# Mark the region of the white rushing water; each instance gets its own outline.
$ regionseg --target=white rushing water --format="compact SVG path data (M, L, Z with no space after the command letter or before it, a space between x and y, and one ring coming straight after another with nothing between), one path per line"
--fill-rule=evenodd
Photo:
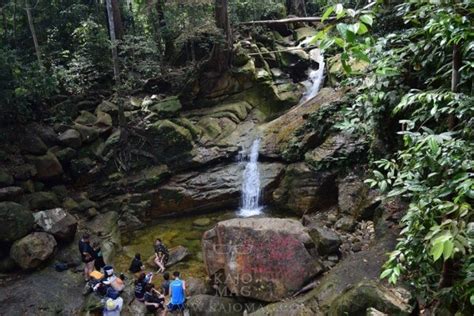
M260 176L258 164L258 160L260 140L258 137L253 142L249 153L242 155L241 159L247 163L243 174L242 189L242 205L238 216L246 217L260 215L263 207L259 205L260 195Z
M311 69L310 68L308 77L309 84L307 85L307 89L300 102L302 103L315 97L318 93L321 87L322 83L324 79L324 71L325 65L324 56L321 54L319 49L314 49L309 52L311 59L317 62L319 66L317 70Z

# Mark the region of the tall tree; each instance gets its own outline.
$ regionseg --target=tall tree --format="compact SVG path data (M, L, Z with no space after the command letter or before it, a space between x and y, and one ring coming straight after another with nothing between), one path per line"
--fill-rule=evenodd
M121 9L120 5L119 0L112 0L111 2L113 14L113 19L116 39L122 39L124 34L124 30L122 18Z
M217 27L222 30L224 37L224 43L216 43L213 50L213 55L211 58L219 71L224 71L229 68L231 63L232 43L233 42L232 35L228 13L228 0L215 0L215 19Z
M42 61L40 48L38 42L35 28L32 13L32 9L29 0L25 0L25 10L27 14L27 16L29 27L32 37L36 54L38 63L41 68L42 66Z

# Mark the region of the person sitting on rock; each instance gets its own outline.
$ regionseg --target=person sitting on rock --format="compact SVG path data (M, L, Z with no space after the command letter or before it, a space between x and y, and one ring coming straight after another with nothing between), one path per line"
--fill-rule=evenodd
M185 309L186 293L186 289L185 282L180 279L180 274L177 270L173 274L174 280L170 284L170 302L167 307L167 310L171 312L178 312L178 315L182 315Z
M152 283L148 283L145 287L144 301L146 307L149 312L153 312L156 315L159 310L164 310L164 296L158 291L154 288L154 284Z
M104 261L101 249L100 243L96 242L95 241L93 245L94 253L94 266L97 271L101 271L102 268L106 265Z
M141 256L138 252L133 259L130 265L129 270L131 273L136 274L141 273L144 269L145 268L142 261L141 260Z
M105 306L103 311L103 315L106 316L120 316L120 313L123 307L123 298L120 297L118 292L114 290L111 288L109 288L106 295L106 299Z
M161 239L157 238L155 242L154 248L155 252L155 257L154 261L155 263L158 267L160 269L156 272L161 273L165 271L165 268L169 258L169 254L168 250L164 244L162 243Z
M115 290L119 292L123 291L125 287L125 284L123 279L116 276L114 272L113 267L109 265L107 265L103 268L105 276L102 282L104 284L111 287Z
M170 276L168 272L165 272L163 275L164 282L162 283L161 288L162 292L164 296L168 296L169 294L170 280Z
M140 301L144 301L145 288L148 283L151 283L153 277L152 273L147 274L143 272L142 272L134 283L135 285L134 294L135 292L135 298Z
M90 278L90 273L95 270L94 269L94 254L95 254L94 250L90 244L90 235L86 233L82 236L82 237L78 244L79 248L79 253L80 251L82 261L84 264L84 277L86 282L88 282Z

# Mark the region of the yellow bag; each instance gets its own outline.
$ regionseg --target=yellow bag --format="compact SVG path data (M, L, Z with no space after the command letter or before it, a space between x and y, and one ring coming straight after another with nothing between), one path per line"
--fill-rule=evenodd
M95 280L101 280L104 276L105 275L100 272L96 270L95 270L90 273L90 277L94 279Z

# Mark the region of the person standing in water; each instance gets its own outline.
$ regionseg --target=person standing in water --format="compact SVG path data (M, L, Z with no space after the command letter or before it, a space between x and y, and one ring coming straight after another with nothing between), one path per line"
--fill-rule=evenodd
M157 238L154 245L155 257L154 261L155 263L158 267L159 268L157 272L160 273L164 272L169 258L169 253L167 247L162 243L161 239Z
M167 310L170 312L178 312L178 315L183 315L185 309L186 293L186 289L185 282L180 279L180 274L177 270L173 274L174 280L171 282L169 287L170 291L170 302L167 306ZM166 315L166 311L165 313L164 315Z

